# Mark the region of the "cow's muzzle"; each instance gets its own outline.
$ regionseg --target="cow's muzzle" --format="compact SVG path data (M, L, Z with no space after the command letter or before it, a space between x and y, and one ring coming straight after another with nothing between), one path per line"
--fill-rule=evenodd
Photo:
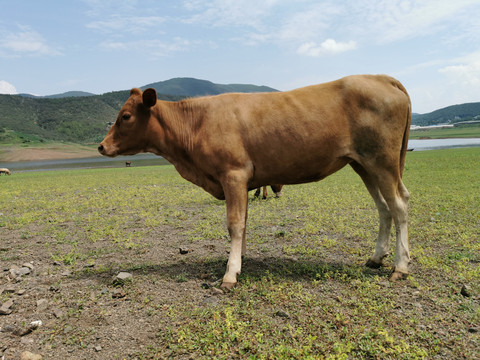
M104 142L100 143L97 149L100 154L109 157L116 157L118 154L119 156L118 150L115 146L107 145L109 144L105 145L102 143Z
M103 155L105 155L105 149L103 145L101 143L98 147L98 152Z

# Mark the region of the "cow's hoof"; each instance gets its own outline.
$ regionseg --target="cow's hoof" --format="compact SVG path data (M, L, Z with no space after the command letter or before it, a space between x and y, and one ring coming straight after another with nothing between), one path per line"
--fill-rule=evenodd
M370 259L366 262L365 266L370 268L373 269L378 269L383 265L382 262L377 262L371 259Z
M408 275L409 274L397 271L394 271L390 277L389 280L393 282L399 280L403 280L407 279Z
M225 291L229 291L233 289L235 287L236 283L224 282L223 281L220 287L221 289Z

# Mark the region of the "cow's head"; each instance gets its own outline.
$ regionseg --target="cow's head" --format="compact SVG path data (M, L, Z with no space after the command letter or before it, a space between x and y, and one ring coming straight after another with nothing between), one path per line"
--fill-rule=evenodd
M147 137L147 132L151 109L157 103L157 95L155 90L151 88L147 89L143 92L135 88L130 91L130 96L120 111L116 121L98 147L98 151L103 155L113 157L120 155L131 155L149 151L149 143Z

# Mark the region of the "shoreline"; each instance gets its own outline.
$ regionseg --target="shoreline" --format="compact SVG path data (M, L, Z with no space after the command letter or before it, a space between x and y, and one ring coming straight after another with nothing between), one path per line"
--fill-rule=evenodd
M21 145L0 145L0 163L11 163L33 161L39 161L60 160L71 159L88 158L101 157L96 148L90 147L86 145L72 144L61 144L56 143L52 144L29 146L22 147Z

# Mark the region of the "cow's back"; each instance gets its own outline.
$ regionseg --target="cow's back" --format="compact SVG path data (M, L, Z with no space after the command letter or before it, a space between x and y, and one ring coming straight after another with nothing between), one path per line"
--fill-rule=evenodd
M221 133L228 138L223 138L221 142L212 138L207 141L209 145L224 146L228 151L235 150L240 161L250 160L256 170L251 185L271 183L299 183L322 179L353 160L360 161L362 157L370 157L387 146L396 148L400 154L402 135L405 130L405 118L409 110L410 104L408 96L400 83L391 77L380 75L362 75L349 77L323 84L310 86L286 92L250 94L227 94L208 98L208 103L211 109L207 118L206 131L202 139L208 138L211 127L216 129L215 136Z

